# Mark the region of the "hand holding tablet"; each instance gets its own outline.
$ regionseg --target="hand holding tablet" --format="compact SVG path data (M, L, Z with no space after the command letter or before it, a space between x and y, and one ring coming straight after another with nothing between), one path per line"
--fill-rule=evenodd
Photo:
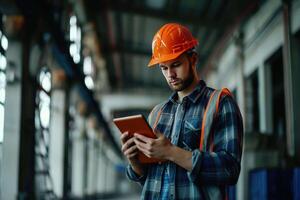
M133 134L136 133L143 135L150 138L157 138L152 129L148 123L143 115L135 115L131 116L113 119L113 121L120 131L121 133L128 132L129 132L130 136L133 137ZM138 157L139 161L142 163L153 163L162 161L163 160L152 158L150 158L143 154L144 153L139 152Z

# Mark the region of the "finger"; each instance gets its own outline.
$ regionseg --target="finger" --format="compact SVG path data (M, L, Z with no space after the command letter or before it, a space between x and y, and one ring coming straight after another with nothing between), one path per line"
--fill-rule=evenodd
M156 132L154 132L157 137L160 137L165 135L158 131Z
M144 142L144 143L148 143L154 139L149 138L139 134L135 133L134 136L135 137Z
M134 139L136 140L134 141L137 147L140 151L144 152L146 152L144 151L149 152L149 145L138 140L139 139Z
M124 152L131 147L135 145L134 138L129 139L124 145L123 144L121 149L122 151L123 152Z
M131 154L130 154L127 156L129 159L135 157L138 153L139 152L135 152Z
M139 139L141 138L135 137L134 143L135 141L136 145L138 143L141 147L146 149L149 150L151 149L156 142L154 141L157 139L154 139L142 136L144 138Z
M129 133L130 132L125 132L121 134L120 138L122 142L123 143L124 143L130 138Z
M134 142L137 146L144 147L145 143L136 138L134 138Z
M122 152L124 152L129 148L135 144L134 139L133 137L131 138L125 142L122 146Z
M127 149L124 153L125 156L127 156L136 152L138 152L138 149L136 145L133 146Z
M151 146L148 145L150 144L144 143L142 142L137 139L135 139L135 143L137 147L137 149L148 157L151 158L153 154L151 147Z
M139 147L137 147L141 153L142 153L148 157L150 158L150 152L144 149L139 149Z
M125 142L127 137L128 137L128 132L124 132L126 133L122 133L120 136L121 141L124 143Z

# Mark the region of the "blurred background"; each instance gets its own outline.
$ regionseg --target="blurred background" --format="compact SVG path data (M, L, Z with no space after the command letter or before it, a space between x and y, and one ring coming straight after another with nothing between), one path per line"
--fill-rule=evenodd
M209 86L217 88L228 87L233 93L241 109L244 118L245 132L242 170L237 185L230 187L230 199L300 199L300 91L298 87L300 83L300 0L130 0L0 0L0 199L138 199L142 188L126 179L125 172L127 163L120 150L119 132L112 122L112 118L142 113L147 116L152 107L167 98L171 93L159 68L150 69L146 67L151 55L151 44L154 33L166 22L178 22L189 27L193 34L199 41L197 51L199 55L198 70L200 77L206 81Z

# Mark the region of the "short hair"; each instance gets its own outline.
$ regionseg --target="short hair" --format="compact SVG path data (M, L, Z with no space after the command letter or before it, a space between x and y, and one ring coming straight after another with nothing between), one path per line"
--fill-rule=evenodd
M194 54L198 55L198 54L195 47L194 47L190 49L185 52L189 57L190 55L190 57Z

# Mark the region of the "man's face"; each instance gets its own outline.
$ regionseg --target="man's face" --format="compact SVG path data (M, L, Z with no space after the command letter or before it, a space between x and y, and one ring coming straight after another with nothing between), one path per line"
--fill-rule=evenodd
M192 83L195 77L192 67L192 62L190 57L184 53L180 57L176 58L176 59L161 63L159 65L165 78L171 89L178 92L183 90L189 87Z

